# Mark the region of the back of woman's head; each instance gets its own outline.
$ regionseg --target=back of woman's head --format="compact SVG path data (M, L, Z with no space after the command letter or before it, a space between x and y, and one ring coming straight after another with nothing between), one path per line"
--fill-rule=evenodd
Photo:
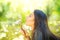
M48 28L47 17L46 14L40 10L34 10L34 17L35 17L34 33L33 31L32 40L50 40L50 37L53 38L53 40L57 40L57 38L49 31L49 28ZM52 35L52 36L51 36ZM51 40L52 40L52 39Z
M47 17L45 13L40 10L34 10L35 22L35 26L38 26L39 24L44 22L44 24L47 23Z
M40 36L42 40L44 38L44 39L48 39L48 34L47 34L47 16L44 14L44 12L41 11L41 10L34 10L34 16L35 16L35 26L34 26L34 33L36 35L36 39L39 38L38 35L42 35ZM37 31L37 34L36 34ZM37 34L39 34L37 35Z

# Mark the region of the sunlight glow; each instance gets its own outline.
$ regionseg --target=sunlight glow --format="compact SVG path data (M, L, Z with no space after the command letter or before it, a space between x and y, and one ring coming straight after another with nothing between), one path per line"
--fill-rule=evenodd
M17 9L15 8L19 5L23 5L23 10L24 12L28 10L32 10L33 12L34 9L38 9L39 8L43 10L43 8L44 10L47 4L48 6L47 2L48 4L48 0L17 0L19 1L15 0L11 0L9 1L13 4L10 5L14 8L15 11Z

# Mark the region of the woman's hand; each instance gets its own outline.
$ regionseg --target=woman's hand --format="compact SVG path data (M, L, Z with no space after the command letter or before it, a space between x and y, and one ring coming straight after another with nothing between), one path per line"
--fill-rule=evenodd
M25 38L26 36L26 32L21 26L21 32L24 36Z
M27 40L31 40L29 35L28 34L27 30L26 32L21 26L21 32L24 36L26 39Z

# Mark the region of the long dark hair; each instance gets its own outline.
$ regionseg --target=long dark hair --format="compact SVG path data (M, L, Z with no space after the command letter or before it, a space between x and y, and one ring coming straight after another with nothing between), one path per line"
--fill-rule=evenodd
M45 13L40 10L34 10L35 21L34 28L32 36L32 40L60 40L54 35L53 35L52 31L51 33L48 27L47 17Z

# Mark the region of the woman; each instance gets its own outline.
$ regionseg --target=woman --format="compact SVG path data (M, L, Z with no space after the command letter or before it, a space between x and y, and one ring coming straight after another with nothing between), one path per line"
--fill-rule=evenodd
M26 34L25 30L22 28L23 32L25 36L26 37L27 37L27 40L60 40L60 39L51 33L48 27L47 16L40 10L34 10L33 14L31 14L31 15L27 17L26 21L26 25L31 26L32 30L32 36L31 37L33 38L31 38L27 35Z

